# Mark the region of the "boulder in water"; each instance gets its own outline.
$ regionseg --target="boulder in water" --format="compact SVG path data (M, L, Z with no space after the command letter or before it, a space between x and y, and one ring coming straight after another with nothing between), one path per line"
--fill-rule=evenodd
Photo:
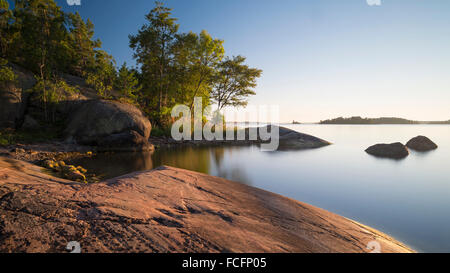
M78 143L86 145L101 146L110 147L115 144L120 145L125 144L129 146L135 140L135 144L139 146L149 138L151 130L151 123L138 108L130 104L121 103L113 101L99 100L93 100L83 103L71 117L69 117L69 122L64 134L68 139L72 139Z
M409 142L405 145L409 148L418 151L428 151L433 150L438 148L438 146L426 136L418 136L408 141Z
M398 143L386 144L377 144L366 149L366 153L379 157L383 157L397 159L401 159L406 157L410 154L406 146L401 143L397 142Z

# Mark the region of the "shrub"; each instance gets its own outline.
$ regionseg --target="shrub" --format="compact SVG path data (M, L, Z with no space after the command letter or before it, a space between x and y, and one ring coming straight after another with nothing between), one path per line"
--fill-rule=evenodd
M0 83L7 83L14 82L17 80L17 76L11 68L7 66L7 61L1 58L0 59Z
M54 78L51 80L45 80L37 77L37 84L29 91L36 94L39 100L42 104L44 109L44 113L46 122L55 123L57 119L56 112L56 107L58 103L66 99L75 94L80 93L79 88L68 85L64 80L58 78Z
M151 135L151 136L156 137L170 137L171 135L171 129L170 127L166 127L162 128L157 126L157 127L152 128Z
M4 130L0 131L0 145L3 146L13 145L17 143L24 143L26 144L37 143L54 140L59 139L60 135L60 129L56 127L48 127L44 129L36 131L21 131L23 130L16 131L9 129Z

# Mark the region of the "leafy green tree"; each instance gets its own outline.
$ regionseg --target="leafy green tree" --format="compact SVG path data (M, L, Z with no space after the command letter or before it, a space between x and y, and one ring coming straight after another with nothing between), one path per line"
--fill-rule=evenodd
M136 100L138 93L141 89L141 87L139 84L138 78L136 76L136 72L131 70L127 67L126 63L124 63L119 70L118 73L114 86L114 87L121 95L134 101Z
M66 99L72 95L79 93L79 90L75 87L69 85L62 79L57 77L50 79L44 81L39 77L36 84L31 91L37 95L38 100L44 103L44 115L47 122L54 123L57 121L57 104L62 101Z
M176 47L177 51L177 66L179 67L182 83L181 85L184 96L192 111L195 97L202 97L205 101L204 105L207 105L209 96L212 89L212 82L216 67L223 58L225 51L223 45L223 41L218 39L214 39L207 31L203 30L199 35L191 32L187 34L179 35L178 42Z
M86 83L92 86L96 91L99 96L103 98L110 98L114 83L116 79L116 73L115 62L112 56L101 50L97 50L95 57L95 63L94 67L92 71L87 73L87 78Z
M149 12L146 16L147 23L144 24L136 35L130 35L130 46L134 51L134 57L140 66L143 80L143 97L142 102L147 111L156 110L158 115L167 104L170 92L173 91L174 83L170 80L173 73L173 58L174 60L173 48L176 41L176 36L179 26L176 22L175 18L171 17L171 9L167 8L160 2L156 2L156 7Z
M17 76L11 68L7 66L8 62L8 61L2 58L0 58L0 84L2 84L14 82L17 80Z
M117 72L115 61L112 56L101 49L101 41L94 38L94 26L90 20L85 20L77 13L64 13L54 0L15 0L14 9L10 10L8 1L0 0L0 80L4 82L15 80L15 75L6 62L15 63L37 74L38 83L33 90L42 103L46 121L55 122L55 105L73 91L60 77L62 72L82 77L94 88L100 97L109 99L118 97L140 105L143 111L158 125L168 125L171 109L177 104L185 104L193 107L195 97L202 97L204 107L215 101L220 109L226 106L246 106L248 96L253 95L257 77L261 76L261 71L244 65L245 58L239 56L232 59L224 59L225 53L222 40L214 38L205 30L198 34L192 32L180 34L176 18L172 17L171 10L159 2L146 16L146 22L135 35L129 35L130 46L134 51L133 55L140 70L130 69L124 63Z
M248 103L247 98L252 95L256 95L252 88L255 88L257 84L257 79L262 75L262 70L251 68L247 65L244 65L246 58L241 56L237 56L232 58L227 58L218 65L218 69L215 78L215 82L213 91L211 94L211 98L218 104L218 110L220 110L227 106L237 107L241 106L245 107Z

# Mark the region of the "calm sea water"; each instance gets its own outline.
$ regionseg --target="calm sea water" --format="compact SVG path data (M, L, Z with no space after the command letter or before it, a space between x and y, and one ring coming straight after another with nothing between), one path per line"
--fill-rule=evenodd
M118 176L131 172L151 169L163 165L178 167L201 172L233 180L270 191L323 208L381 230L421 252L450 252L450 126L444 125L287 125L291 129L316 136L335 143L331 146L318 149L302 151L262 152L256 147L179 148L171 150L161 150L151 154L114 154L100 155L95 158L76 162L93 171L102 174L107 178ZM439 148L435 151L424 153L412 152L408 158L401 160L382 159L373 157L363 151L368 147L377 143L405 142L418 135L426 135L438 144Z

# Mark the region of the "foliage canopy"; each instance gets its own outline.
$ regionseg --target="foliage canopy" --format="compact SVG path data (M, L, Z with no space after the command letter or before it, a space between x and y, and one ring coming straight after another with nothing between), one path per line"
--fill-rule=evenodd
M31 71L36 75L38 84L32 89L42 102L47 121L51 122L55 113L50 110L63 96L70 87L63 80L62 74L69 74L83 78L96 92L101 97L107 99L124 99L139 106L156 125L165 126L170 123L170 111L176 104L184 104L193 107L195 97L202 97L204 107L215 103L220 108L246 106L248 97L255 94L256 81L261 75L261 70L247 66L245 57L239 56L231 58L226 57L223 40L214 37L205 30L198 33L180 33L177 19L172 16L172 10L160 2L156 2L155 6L146 16L146 22L135 34L129 36L129 44L138 68L129 68L125 63L118 68L113 57L103 50L101 41L94 38L94 24L88 19L84 21L79 13L65 13L54 0L15 0L13 10L6 0L0 0L0 82L15 81L15 76L7 62L14 63Z

